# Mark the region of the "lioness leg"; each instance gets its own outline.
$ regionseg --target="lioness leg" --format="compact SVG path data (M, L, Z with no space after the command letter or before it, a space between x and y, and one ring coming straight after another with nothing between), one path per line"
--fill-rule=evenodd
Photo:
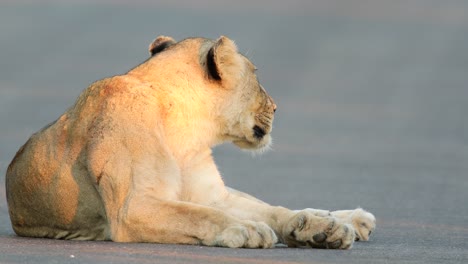
M263 223L237 218L219 210L208 206L190 202L178 201L176 193L180 187L178 179L179 175L177 168L168 155L166 160L153 158L156 155L145 155L136 162L129 159L129 154L123 146L119 152L110 157L100 171L99 191L105 208L109 227L109 238L114 241L123 242L145 242L191 244L199 244L211 246L262 248L273 247L277 240L275 233L270 227ZM99 155L107 146L101 146L89 156L93 157ZM159 164L164 161L164 166Z
M251 195L237 190L226 186L226 190L230 193L237 196L246 198L247 199L258 202L259 203L268 204Z
M344 249L351 248L355 238L355 232L353 227L349 224L344 222L333 216L318 216L313 213L306 210L296 212L283 207L271 206L249 195L230 189L228 195L221 201L212 205L218 208L241 219L248 219L267 223L276 233L280 241L292 247L316 247L321 248Z
M132 198L124 207L118 219L110 219L111 225L118 225L113 228L115 234L111 234L112 240L122 242L148 242L167 243L190 244L199 244L211 246L237 247L260 248L272 248L277 241L275 234L272 229L263 223L237 219L213 208L185 202L152 200L149 196L148 197Z
M369 238L371 233L375 230L376 222L374 215L360 208L353 210L344 210L332 211L317 209L308 208L304 210L309 212L316 216L323 217L335 217L345 223L350 224L354 227L356 241L360 240L363 241L367 241ZM255 202L266 204L266 203L250 195L232 188L226 188L231 194L245 198ZM293 212L299 212L302 210L296 210Z

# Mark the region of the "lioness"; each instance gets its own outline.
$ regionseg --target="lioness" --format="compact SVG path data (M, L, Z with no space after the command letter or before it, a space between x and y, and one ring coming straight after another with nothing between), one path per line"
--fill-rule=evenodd
M95 82L81 94L75 104L54 122L33 135L19 150L7 170L6 179L7 200L13 229L20 236L86 240L110 240L120 242L145 242L195 244L229 247L270 248L280 242L292 247L315 247L337 249L350 249L356 239L367 240L375 227L375 217L362 209L329 212L322 210L307 209L299 211L269 205L249 195L225 186L213 160L211 148L224 142L232 142L241 148L255 150L268 148L271 141L270 135L276 104L257 81L255 65L238 52L234 42L223 36L216 40L201 38L191 38L178 42L169 37L159 36L149 47L151 58L127 73Z

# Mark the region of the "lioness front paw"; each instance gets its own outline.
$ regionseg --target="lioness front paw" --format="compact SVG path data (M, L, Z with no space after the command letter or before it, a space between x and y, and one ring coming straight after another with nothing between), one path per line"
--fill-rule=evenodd
M360 208L353 210L343 210L335 211L331 212L331 215L336 217L345 222L352 224L355 230L356 236L356 240L367 241L372 233L375 229L376 225L376 219L374 215Z
M353 227L349 224L343 223L334 217L325 217L317 216L310 212L306 211L300 211L294 215L284 227L282 232L283 236L283 242L292 247L311 247L318 248L341 249L347 249L351 248L355 239L355 232Z
M278 239L274 232L269 226L262 222L244 221L242 224L234 225L227 228L220 233L216 238L215 245L220 246L234 248L272 248L277 243Z

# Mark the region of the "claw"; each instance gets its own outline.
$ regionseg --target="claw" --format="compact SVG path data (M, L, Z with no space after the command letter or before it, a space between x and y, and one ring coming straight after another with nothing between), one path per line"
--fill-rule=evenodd
M335 249L341 248L340 247L342 244L342 240L340 239L338 240L337 240L333 242L331 242L327 244L328 248Z
M355 233L355 241L360 241L360 238L358 233L356 231Z

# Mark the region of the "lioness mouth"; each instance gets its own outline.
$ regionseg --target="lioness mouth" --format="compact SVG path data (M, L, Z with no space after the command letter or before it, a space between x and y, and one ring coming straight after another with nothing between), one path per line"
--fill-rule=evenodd
M254 133L254 137L258 139L262 139L265 135L266 134L265 130L256 125L253 128Z

